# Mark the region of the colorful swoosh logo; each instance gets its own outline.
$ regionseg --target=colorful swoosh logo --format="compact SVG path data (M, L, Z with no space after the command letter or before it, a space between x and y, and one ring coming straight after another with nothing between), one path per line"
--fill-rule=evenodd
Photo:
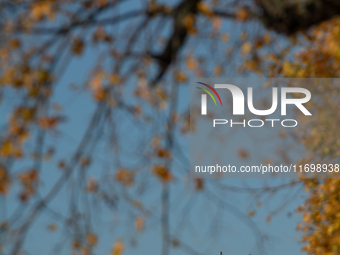
M221 106L222 106L222 102L219 95L215 89L209 85L201 82L196 82L198 83L205 86L211 90L218 98L220 102ZM216 101L214 97L208 90L198 87L197 88L202 90L206 92L213 100L215 104L216 105L217 105Z

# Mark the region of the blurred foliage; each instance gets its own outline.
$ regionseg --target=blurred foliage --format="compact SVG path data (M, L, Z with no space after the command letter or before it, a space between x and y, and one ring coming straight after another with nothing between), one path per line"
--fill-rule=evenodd
M11 112L0 134L0 194L5 197L12 192L18 192L19 203L31 208L19 224L10 218L1 223L1 236L13 229L17 230L10 254L18 254L22 246L23 240L33 221L72 176L80 183L80 191L97 198L113 208L121 196L139 213L134 213L132 222L136 232L142 232L147 226L147 218L150 214L143 202L130 196L129 190L136 188L139 192L142 181L142 167L132 168L119 164L113 166L114 175L104 176L104 181L86 173L94 161L91 149L107 126L114 126L113 116L118 109L128 113L142 125L158 124L150 112L165 116L156 133L142 138L149 140L138 149L142 156L141 165L145 165L147 175L155 179L161 187L163 240L175 247L181 247L181 240L170 238L167 222L168 186L179 180L194 192L203 192L208 188L204 179L187 180L188 174L173 167L174 156L179 154L175 146L175 132L185 138L196 126L190 120L188 111L178 111L177 106L179 87L187 85L190 77L221 77L233 74L272 77L307 78L321 78L338 77L340 70L340 20L335 18L322 22L312 29L287 37L266 29L251 10L257 6L251 1L231 1L191 2L183 1L183 6L148 0L140 10L128 9L122 15L117 11L104 15L107 10L115 10L121 1L98 0L94 1L51 0L41 1L15 1L0 1L0 82L2 98L14 91L16 98L11 106ZM58 147L44 147L45 136L57 134L63 122L68 121L68 112L52 99L57 85L71 58L81 58L89 48L103 48L82 86L70 85L70 91L79 90L89 92L97 106L96 110L75 153L69 158L58 160L57 166L61 171L61 176L43 198L37 191L44 181L41 177L42 161L50 161L58 151ZM304 251L310 254L340 254L339 180L335 179L318 180L301 178L300 181L290 183L282 187L298 185L303 182L308 193L307 202L297 210L303 214L303 221L297 228L303 232ZM317 99L313 105L313 120L302 120L306 125L306 129L296 135L309 153L301 162L338 162L340 156L339 105L340 86L312 84L308 88ZM98 245L99 237L89 226L84 233L77 232L72 237L71 250L80 254L92 254L92 249ZM122 255L126 244L118 238L113 243L111 255ZM14 171L15 162L28 160L31 166L22 171ZM120 134L114 134L110 144L113 154L120 151L117 140ZM71 227L77 230L78 208L73 210ZM205 40L210 40L203 48L211 50L201 54L196 45ZM169 24L168 19L174 24L173 33L164 34L164 27ZM110 29L106 26L123 23L124 33L118 33L118 28ZM249 158L249 152L240 149L239 157L244 160ZM48 231L58 231L58 223L48 224ZM245 214L250 218L257 214L254 209ZM134 100L126 101L126 94L132 95ZM105 186L102 182L111 180L114 184ZM33 149L26 146L31 140L35 145ZM163 254L167 254L168 245L163 245ZM269 192L276 192L280 188L265 189ZM116 185L124 190L120 193L116 192ZM225 19L229 22L227 32L224 25ZM75 174L75 167L80 169L79 176ZM268 215L266 221L270 222L272 215ZM147 27L153 22L154 27ZM186 49L183 42L189 45Z

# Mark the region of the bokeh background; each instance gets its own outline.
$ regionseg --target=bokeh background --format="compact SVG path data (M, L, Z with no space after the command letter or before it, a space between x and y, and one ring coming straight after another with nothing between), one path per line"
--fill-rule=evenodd
M337 0L270 0L212 1L189 0L169 1L149 0L102 0L86 1L64 0L0 0L0 90L1 94L0 173L0 254L163 254L258 254L340 254L339 184L338 178L315 179L191 179L189 169L190 133L195 130L195 124L189 119L190 78L216 77L327 78L339 76L340 5ZM277 138L296 143L304 149L299 160L289 158L290 143L274 151L283 160L290 163L338 163L340 154L339 111L339 86L331 84L309 84L314 101L309 107L313 113L313 119L298 118L305 126L297 132L278 134ZM241 161L248 162L256 155L248 148L239 148L234 152ZM263 100L262 104L265 108L269 103Z

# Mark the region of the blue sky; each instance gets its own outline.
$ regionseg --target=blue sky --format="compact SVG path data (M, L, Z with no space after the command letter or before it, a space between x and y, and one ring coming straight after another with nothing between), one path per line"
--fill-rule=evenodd
M180 160L176 160L173 166L178 178L171 184L170 221L170 232L202 254L218 254L222 251L226 254L266 254L257 247L258 238L249 226L256 224L266 238L263 244L268 254L299 254L301 246L298 242L300 234L295 231L296 226L301 219L294 211L299 204L304 203L303 189L295 188L285 190L272 197L268 195L264 196L263 206L257 209L256 215L250 219L246 219L237 212L235 208L244 213L253 210L255 201L251 194L236 193L227 191L216 194L219 198L233 206L224 210L211 201L210 197L203 192L195 192L187 188L188 176L178 174L184 163ZM61 173L56 164L59 159L69 157L74 151L84 132L85 128L95 108L95 104L89 91L76 91L70 92L70 84L74 83L83 86L100 50L91 48L87 50L83 56L73 59L62 78L58 82L52 99L62 106L67 117L67 121L61 125L59 131L48 135L47 144L56 146L59 150L52 161L43 164L42 182L40 194L45 194ZM138 213L130 208L123 202L119 203L118 209L111 211L102 206L98 206L92 201L91 213L95 216L92 224L99 237L99 243L94 254L109 254L113 243L117 238L121 238L127 246L124 254L159 254L161 245L159 208L161 183L155 178L150 176L150 181L146 183L147 187L144 193L140 196L138 189L128 190L131 195L142 199L143 203L151 209L154 215L146 216L145 232L135 233L132 220ZM69 234L66 229L59 225L59 229L54 233L47 231L47 225L56 222L55 212L61 215L67 215L69 208L68 202L76 183L68 182L63 190L50 204L51 211L42 214L29 232L24 247L32 254L51 254L57 239L63 249L61 254L65 253L69 247ZM140 122L127 117L124 112L117 112L117 119L121 119L121 142L126 145L120 159L124 164L138 164L130 147L137 144L133 141L138 141L144 136L151 136L152 129ZM105 141L101 141L94 155L94 162L89 171L88 175L100 178L113 177L114 156L105 146ZM239 179L228 179L224 183L239 186L263 187L265 181L269 186L290 181L282 179L251 179L247 180ZM187 110L190 91L189 85L180 86L179 111ZM0 203L6 204L7 215L14 211L18 204L14 191L6 200L2 199ZM277 209L286 199L293 201L267 224L266 217L270 212ZM190 159L189 150L189 137L182 138L177 135L179 145L183 150L185 158ZM14 95L4 99L1 109L2 116L8 118L8 106L13 102ZM180 249L172 249L171 255L189 254ZM16 170L30 166L28 161L16 165ZM198 55L205 51L203 44L195 50ZM224 29L231 30L231 24L226 23ZM126 98L127 102L135 102L130 98L127 92ZM210 187L207 183L207 189L215 191L215 187ZM134 88L133 79L129 85ZM130 244L136 239L136 245ZM235 58L235 63L242 60ZM132 7L128 5L121 10ZM27 144L28 149L33 144ZM165 116L162 112L158 116ZM114 189L121 190L118 186ZM7 217L2 213L2 218Z
M180 181L176 181L171 187L171 233L181 233L179 237L196 249L204 254L218 254L221 250L228 254L265 254L259 252L256 244L257 240L252 231L244 220L227 211L222 214L220 207L213 207L204 193L196 193L184 189ZM289 189L272 198L268 198L252 219L267 238L264 245L269 254L296 254L300 253L301 246L298 242L300 234L295 231L296 226L301 219L299 215L293 213L297 206L303 202L303 189L298 192ZM50 143L56 145L59 149L56 159L68 156L74 149L82 134L83 127L88 121L95 108L90 94L75 92L73 96L69 94L68 84L73 83L81 84L87 74L86 69L91 67L91 61L92 57L90 52L83 57L73 61L62 79L55 94L55 100L61 104L68 116L66 123L62 124L60 133L54 138L49 139ZM146 230L140 234L135 234L129 220L124 218L124 206L120 212L110 212L103 210L98 214L95 231L99 236L99 244L96 250L96 254L108 254L114 241L120 237L127 243L129 238L136 238L138 246L132 247L128 244L125 254L159 254L161 240L160 235L159 216L146 218ZM47 225L54 221L48 213L42 215L30 232L25 245L32 254L41 254L51 250L57 237L62 241L64 236L62 228L53 234L47 230ZM241 212L245 213L254 207L252 195L227 192L219 194L220 198L237 207ZM48 190L60 173L54 164L51 162L44 165L44 183L42 193ZM64 214L69 205L64 202L71 193L72 187L67 185L63 192L54 199L51 205L54 211ZM98 150L95 157L99 160L91 169L91 175L100 176L105 170L105 162L108 155L102 150ZM251 187L262 187L264 180L256 179L243 180L231 179L225 182L237 186L244 186L244 182ZM266 216L288 198L293 200L289 206L272 219L271 223L266 223ZM144 202L153 206L159 204L159 195L151 192L145 198ZM189 86L181 87L181 96L180 105L187 106L189 95ZM188 144L189 138L180 141L187 158L189 158ZM178 225L187 213L185 221L189 226L187 230L179 231L182 227ZM272 179L266 181L269 186L289 181ZM128 124L124 124L127 133L137 131ZM157 180L153 179L153 187L159 191L160 186ZM180 249L173 249L171 254L186 254ZM124 156L128 162L129 153ZM118 229L114 222L120 222ZM179 164L174 165L179 168L183 167ZM14 204L9 198L9 205ZM210 229L217 224L215 229ZM225 226L219 228L220 224ZM160 214L157 208L156 213ZM187 195L187 199L182 198Z

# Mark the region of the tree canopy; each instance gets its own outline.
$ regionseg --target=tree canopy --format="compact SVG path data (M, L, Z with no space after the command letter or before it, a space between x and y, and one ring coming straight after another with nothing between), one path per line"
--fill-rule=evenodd
M144 231L147 221L155 220L160 226L163 255L169 254L172 247L179 248L189 254L202 254L172 232L169 219L172 206L171 198L178 193L182 201L194 194L201 194L215 207L238 215L255 234L261 232L251 219L267 194L276 194L282 190L304 187L308 197L297 211L304 216L297 228L302 234L303 250L309 254L340 254L339 179L301 179L256 188L231 185L222 180L189 179L186 142L195 124L190 122L189 106L185 104L180 92L188 93L189 78L196 77L254 76L261 77L315 78L339 77L340 69L340 18L340 3L336 0L289 0L219 1L182 0L176 1L97 0L93 1L52 0L0 1L0 84L2 117L0 139L0 192L5 215L0 228L1 253L15 255L25 249L25 243L36 221L45 214L53 219L47 230L53 232L62 226L68 238L60 243L76 254L92 254L100 238L94 219L101 210L104 214L111 211L129 220L123 227L137 233ZM304 119L307 128L295 136L308 152L301 162L338 162L340 157L339 104L340 87L315 85L311 84L309 88L318 99L312 106L315 113L313 121ZM245 212L221 199L226 192L250 194L256 198L255 209ZM115 238L110 254L121 255L128 244L123 238ZM54 210L49 204L61 199L61 213ZM245 159L249 156L247 151L239 151L239 157ZM185 208L190 208L194 200L189 198ZM270 212L267 218L268 222L277 212ZM178 222L181 230L183 220L180 216ZM263 236L259 235L258 242L263 242ZM116 228L120 223L113 222Z

